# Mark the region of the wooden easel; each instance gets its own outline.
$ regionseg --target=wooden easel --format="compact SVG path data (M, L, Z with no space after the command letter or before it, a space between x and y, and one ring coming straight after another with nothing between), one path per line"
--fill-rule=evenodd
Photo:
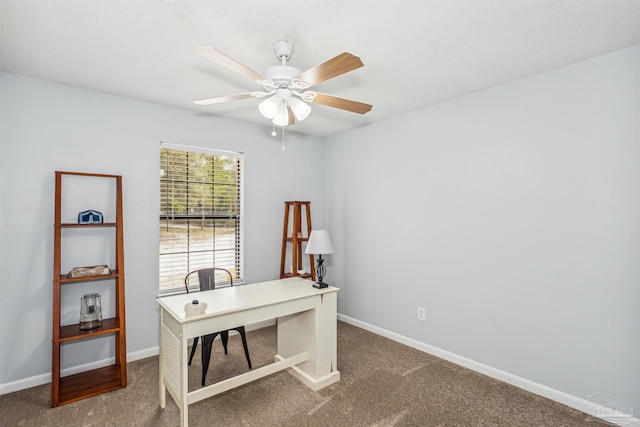
M282 245L280 273L280 278L297 277L310 278L315 281L315 269L313 255L309 254L309 260L310 270L301 275L297 272L303 268L303 260L302 243L307 241L312 230L310 206L310 201L285 201L284 221ZM291 271L285 271L287 249L288 243L292 243L291 250L292 256ZM305 235L302 229L302 210L303 206L306 212L306 217L307 225L306 230L307 234ZM292 230L292 235L288 237L289 222L289 218L291 214L293 215Z

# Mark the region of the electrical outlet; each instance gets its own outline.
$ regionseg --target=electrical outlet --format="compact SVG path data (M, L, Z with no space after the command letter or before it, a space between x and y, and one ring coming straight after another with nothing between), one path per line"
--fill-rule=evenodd
M421 321L425 321L426 319L426 312L424 307L418 307L418 320Z

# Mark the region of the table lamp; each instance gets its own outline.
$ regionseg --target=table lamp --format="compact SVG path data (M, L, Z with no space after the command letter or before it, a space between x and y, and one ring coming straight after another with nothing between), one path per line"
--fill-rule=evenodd
M326 274L326 269L323 264L324 260L322 257L323 254L329 254L333 253L333 248L328 234L326 230L313 230L310 235L306 248L305 253L310 254L318 255L316 270L317 282L313 284L313 286L320 289L328 287L328 284L324 283L322 279Z

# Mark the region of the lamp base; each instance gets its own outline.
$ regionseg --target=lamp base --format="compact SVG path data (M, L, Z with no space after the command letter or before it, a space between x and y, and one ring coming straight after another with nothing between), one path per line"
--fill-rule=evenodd
M319 281L321 282L317 282L313 283L313 287L315 288L322 289L327 288L329 285L326 283Z

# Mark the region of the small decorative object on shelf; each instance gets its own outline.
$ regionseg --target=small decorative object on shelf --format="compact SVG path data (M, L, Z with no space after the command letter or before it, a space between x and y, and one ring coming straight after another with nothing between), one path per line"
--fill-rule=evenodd
M108 275L112 273L112 272L107 265L99 265L97 266L75 267L67 275L68 278L73 278L90 277L95 276Z
M89 210L78 213L78 223L82 224L103 223L103 214L97 211L93 210Z
M205 302L200 302L196 299L191 302L192 303L187 303L184 308L185 310L186 315L194 315L203 313L206 309L207 307L207 303Z
M99 293L90 293L83 296L81 300L81 309L79 325L79 330L87 330L97 328L102 325L101 299Z

